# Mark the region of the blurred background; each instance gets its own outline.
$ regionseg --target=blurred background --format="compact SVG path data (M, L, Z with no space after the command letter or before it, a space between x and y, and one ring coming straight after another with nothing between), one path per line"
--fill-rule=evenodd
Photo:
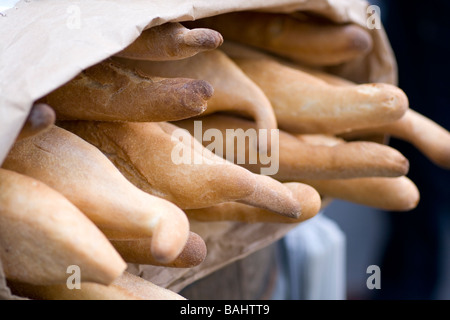
M416 209L408 212L384 212L340 201L334 201L325 214L336 222L346 235L347 254L346 269L346 287L348 299L411 299L450 300L450 171L442 169L433 164L409 144L392 138L389 144L405 155L410 161L410 171L408 175L417 185L421 193L421 200ZM448 16L450 9L450 0L413 1L409 0L396 0L394 1L369 1L380 8L381 18L398 63L399 85L409 97L411 108L430 118L445 128L450 130L450 20ZM369 290L366 286L366 281L369 276L366 272L368 265L379 265L381 272L381 290Z

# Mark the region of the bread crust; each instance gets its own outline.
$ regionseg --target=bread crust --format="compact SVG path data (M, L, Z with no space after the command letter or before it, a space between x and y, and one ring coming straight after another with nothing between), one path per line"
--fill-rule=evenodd
M175 205L164 199L145 193L127 180L111 162L108 158L95 147L72 133L54 125L51 129L35 137L16 142L4 162L3 167L32 177L45 183L61 193L65 196L104 232L110 230L129 233L137 237L153 237L152 253L164 262L173 260L182 250L187 240L189 231L189 223L183 211Z
M191 30L177 22L169 22L161 25L152 27L143 31L133 43L114 56L131 59L158 61L178 60L190 57L200 52L216 49L223 43L223 36L217 31L205 28L196 28Z
M246 44L294 61L313 66L329 66L341 64L365 56L373 49L373 41L369 31L355 24L337 24L326 21L309 18L299 19L293 16L285 14L254 12L233 12L184 23L190 27L202 27L209 28L219 31L226 41L230 40Z
M181 131L183 135L183 143L188 143L186 148L192 152L187 163L175 163L172 157L174 151L181 144L173 139L173 131L179 128L169 123L116 123L80 121L76 122L63 122L64 127L101 149L116 166L131 182L142 190L168 200L183 209L207 207L218 203L230 201L238 201L272 210L282 215L295 216L299 215L301 208L300 204L293 199L291 193L280 183L270 178L254 174L246 169L225 160L210 152L197 141L186 131ZM200 163L196 163L196 156L200 159Z
M47 285L61 283L65 284L69 276L67 270L69 266L74 265L80 267L82 280L105 284L109 284L117 278L126 268L126 264L99 229L80 211L62 195L42 182L6 169L0 169L0 256L5 274L8 279L39 285Z
M279 130L279 170L270 177L283 182L294 182L303 179L342 179L362 177L392 177L406 175L409 169L409 161L399 152L391 147L377 143L360 141L356 142L347 142L342 139L330 135L316 134L309 135L305 134L295 135ZM210 115L195 119L190 119L174 122L175 125L187 130L194 135L194 121L201 121L203 132L212 129L217 129L226 137L226 129L234 130L242 129L244 134L247 130L256 128L256 124L249 120L227 115ZM256 174L265 166L258 157L256 163L250 163L249 157L252 146L248 142L243 150L237 150L237 144L234 151L235 157L245 155L246 163L239 164ZM220 153L225 156L226 139L224 139L224 146ZM210 142L204 140L205 148Z
M185 78L165 78L142 74L121 65L116 61L107 58L106 60L96 64L78 74L75 78L66 83L39 100L54 108L58 120L84 120L107 121L139 121L137 122L178 120L198 115L204 112L207 107L207 102L213 95L214 89L207 81Z

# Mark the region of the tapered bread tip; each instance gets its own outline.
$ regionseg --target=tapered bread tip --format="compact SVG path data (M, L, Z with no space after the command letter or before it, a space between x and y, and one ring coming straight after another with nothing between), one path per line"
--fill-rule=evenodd
M51 107L46 104L42 103L35 103L32 107L24 125L23 125L22 129L17 138L17 140L23 139L37 134L44 131L49 128L55 123L56 119L56 115L55 111Z
M189 236L189 221L185 214L181 218L177 213L176 215L170 211L166 211L168 213L160 217L160 221L152 237L151 252L157 261L164 264L172 262L180 255L188 240Z
M361 84L356 87L356 91L363 97L372 98L376 98L379 102L380 107L382 107L381 111L385 113L394 115L396 119L400 119L406 112L409 108L409 100L407 96L403 90L395 86L389 84L379 83L370 83L368 84Z
M181 253L176 260L180 261L180 265L176 266L187 267L193 267L201 264L205 259L207 255L207 247L205 242L201 236L196 233L191 232L185 247Z
M219 47L223 44L223 39L222 35L218 32L210 29L202 28L198 28L187 31L183 38L185 44L191 47L197 47L206 50L211 50L215 49Z
M305 184L294 182L284 183L285 186L290 189L295 198L302 204L302 209L299 215L296 219L301 219L301 221L307 220L315 216L320 210L322 206L322 199L320 195L317 190L310 186Z
M368 32L358 26L354 25L349 25L345 27L344 32L348 34L348 50L356 52L360 54L366 54L370 52L373 48L373 42L372 38Z
M161 266L175 268L191 268L200 264L205 260L207 253L207 249L206 244L202 237L194 232L190 232L189 237L181 253L177 257L176 259L169 263L162 263L156 260L150 248L151 248L152 238L146 238L122 240L110 240L111 243L127 263Z
M204 112L207 108L207 101L213 96L214 90L213 86L205 80L193 80L181 85L179 88L180 91L185 91L185 94L181 96L181 105L188 109L193 111L194 115L198 115Z
M249 196L242 200L237 201L239 202L268 210L283 216L296 219L300 217L302 209L301 201L300 203L288 188L278 181L268 176L260 175L255 175L256 183L255 191Z
M410 161L399 152L395 152L398 150L393 149L388 159L387 157L385 158L386 162L391 164L394 174L390 175L386 174L387 177L403 176L408 174L410 167Z
M399 186L398 188L397 205L393 207L392 211L398 211L403 212L410 211L416 208L420 201L420 192L418 188L414 182L405 176L403 177L397 178Z

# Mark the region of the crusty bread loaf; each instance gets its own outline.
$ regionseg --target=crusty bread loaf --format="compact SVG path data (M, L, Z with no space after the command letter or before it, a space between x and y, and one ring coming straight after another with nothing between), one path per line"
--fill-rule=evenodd
M368 136L379 135L387 135L409 142L425 155L431 161L437 165L445 169L450 169L450 132L441 126L436 122L432 120L412 109L408 109L402 117L398 120L382 126L365 129L356 130L340 135L348 140L364 138ZM318 71L307 69L308 72L332 85L341 86L356 86L356 84L350 81L334 75ZM306 68L298 67L304 70Z
M67 268L72 265L79 266L82 280L105 284L109 284L119 276L126 268L126 264L98 228L89 220L71 203L63 196L43 183L32 178L4 169L0 169L0 257L6 278L17 281L39 285L47 285L61 283L66 283L68 277Z
M32 106L30 111L16 139L16 140L20 140L28 137L33 136L48 129L55 123L56 117L54 110L49 106L45 104L41 103L37 103Z
M302 180L301 182L309 185L318 191L321 195L375 208L388 211L408 211L414 209L417 205L420 199L420 194L415 184L407 176L388 178L382 177L375 177L348 179L320 180Z
M409 162L401 153L391 147L371 142L355 142L347 143L343 140L329 135L314 134L308 135L304 134L295 136L280 129L279 136L279 169L272 177L282 182L297 181L304 179L341 179L361 177L372 177L377 176L388 177L401 176L407 174L409 167ZM195 121L201 121L203 133L210 129L218 129L224 138L223 149L216 150L225 158L226 153L225 146L230 145L232 141L227 144L227 139L234 139L234 136L226 136L226 130L234 130L236 136L244 136L248 130L256 128L256 124L249 120L227 115L210 115L195 119L189 119L173 122L177 126L187 130L194 135ZM246 143L244 150L238 150L237 144L234 144L235 164L238 156L245 156L246 161L240 165L255 173L259 173L264 165L258 157L253 164L250 158L252 144ZM211 142L203 141L205 148ZM320 140L312 144L313 139ZM237 129L242 129L241 133Z
M299 214L301 206L292 196L291 192L281 184L272 179L252 173L244 168L227 161L217 156L205 148L186 131L168 123L116 123L79 121L61 123L64 127L90 142L102 150L128 179L142 190L173 202L183 209L207 207L218 203L230 201L242 201L248 204L272 210L277 213L294 217ZM188 158L180 157L180 161L176 160L181 153ZM174 130L178 132L179 136L175 135Z
M175 22L169 22L161 25L152 27L143 31L135 41L123 50L116 54L116 56L130 59L160 61L175 60L187 58L201 52L214 49L220 46L223 42L223 38L219 32L210 29L202 28L197 28L190 30L179 23Z
M200 53L190 58L176 61L160 62L143 61L122 59L115 59L129 67L145 74L163 77L184 77L204 80L211 84L214 88L214 94L208 101L208 107L203 114L209 114L219 112L224 112L238 114L253 119L257 124L258 128L263 129L277 129L277 121L271 104L265 95L257 85L246 76L238 66L224 53L217 49L216 50Z
M218 204L210 207L205 208L185 210L186 214L188 215L189 219L206 222L217 221L236 221L248 223L299 223L309 219L316 215L321 208L321 198L319 194L315 189L308 185L300 183L285 183L284 185L291 190L294 196L302 205L302 214L297 218L292 218L276 215L272 212L267 210L235 202L230 202Z
M51 92L40 100L50 105L56 111L57 119L62 120L127 121L163 121L183 119L201 114L207 108L207 101L213 94L214 90L210 83L203 80L180 78L164 78L144 75L127 68L111 60L107 59L84 70L73 79Z
M393 122L401 118L409 107L408 100L404 92L396 86L380 83L363 84L355 86L334 86L312 75L269 58L238 58L233 59L241 68L264 92L271 102L276 115L279 127L289 132L298 133L322 133L337 134L356 129L375 127Z
M399 139L409 142L427 157L431 161L435 164L445 169L450 169L450 132L434 121L411 109L409 109L401 119L395 122L383 126L366 129L357 130L341 135L347 139L353 139L364 135L377 133L382 134L386 134Z
M133 263L147 265L153 265L174 268L191 268L202 263L206 257L207 249L205 241L197 234L191 231L188 240L182 252L176 258L176 259L168 263L161 263L154 257L150 249L151 247L151 238L147 238L127 240L110 240L111 243L127 263Z
M103 231L114 230L130 234L137 238L152 236L152 253L163 262L171 261L181 252L187 240L189 232L189 223L183 211L168 201L146 193L140 190L126 179L104 154L95 147L72 133L56 126L39 135L16 142L3 163L3 167L35 178L47 184L64 195Z
M83 282L80 289L70 289L65 285L55 285L43 286L26 284L18 282L9 281L8 284L14 294L27 298L35 300L185 300L185 298L174 292L156 285L149 281L125 271L124 273L108 286L89 282Z
M329 21L307 18L299 19L293 16L285 14L254 12L249 12L228 13L184 23L187 27L202 27L214 29L220 32L226 41L230 40L256 47L286 58L306 64L316 66L327 66L341 64L361 57L372 51L373 41L369 31L355 24L337 24Z

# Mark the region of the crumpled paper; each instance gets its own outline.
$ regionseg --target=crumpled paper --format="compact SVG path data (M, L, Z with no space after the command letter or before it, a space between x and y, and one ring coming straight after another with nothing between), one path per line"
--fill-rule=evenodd
M84 0L75 1L71 0L22 0L16 6L4 12L0 17L0 165L5 158L24 122L33 102L70 80L81 71L120 51L132 42L147 28L171 21L188 21L234 11L257 10L293 14L302 11L314 12L339 23L353 22L365 27L369 15L366 1L356 0L233 0L226 1L210 0L141 0L119 1L98 0L94 1ZM208 257L201 265L191 269L180 269L133 265L128 266L130 271L171 290L178 291L194 281L279 239L295 226L291 225L263 224L247 224L231 222L203 223L192 221L192 230L205 238L208 249ZM334 73L356 82L382 82L396 84L397 66L392 50L383 28L370 30L374 43L374 49L369 55L333 69ZM0 265L0 298L7 299L20 298L12 296L6 286L3 271Z

